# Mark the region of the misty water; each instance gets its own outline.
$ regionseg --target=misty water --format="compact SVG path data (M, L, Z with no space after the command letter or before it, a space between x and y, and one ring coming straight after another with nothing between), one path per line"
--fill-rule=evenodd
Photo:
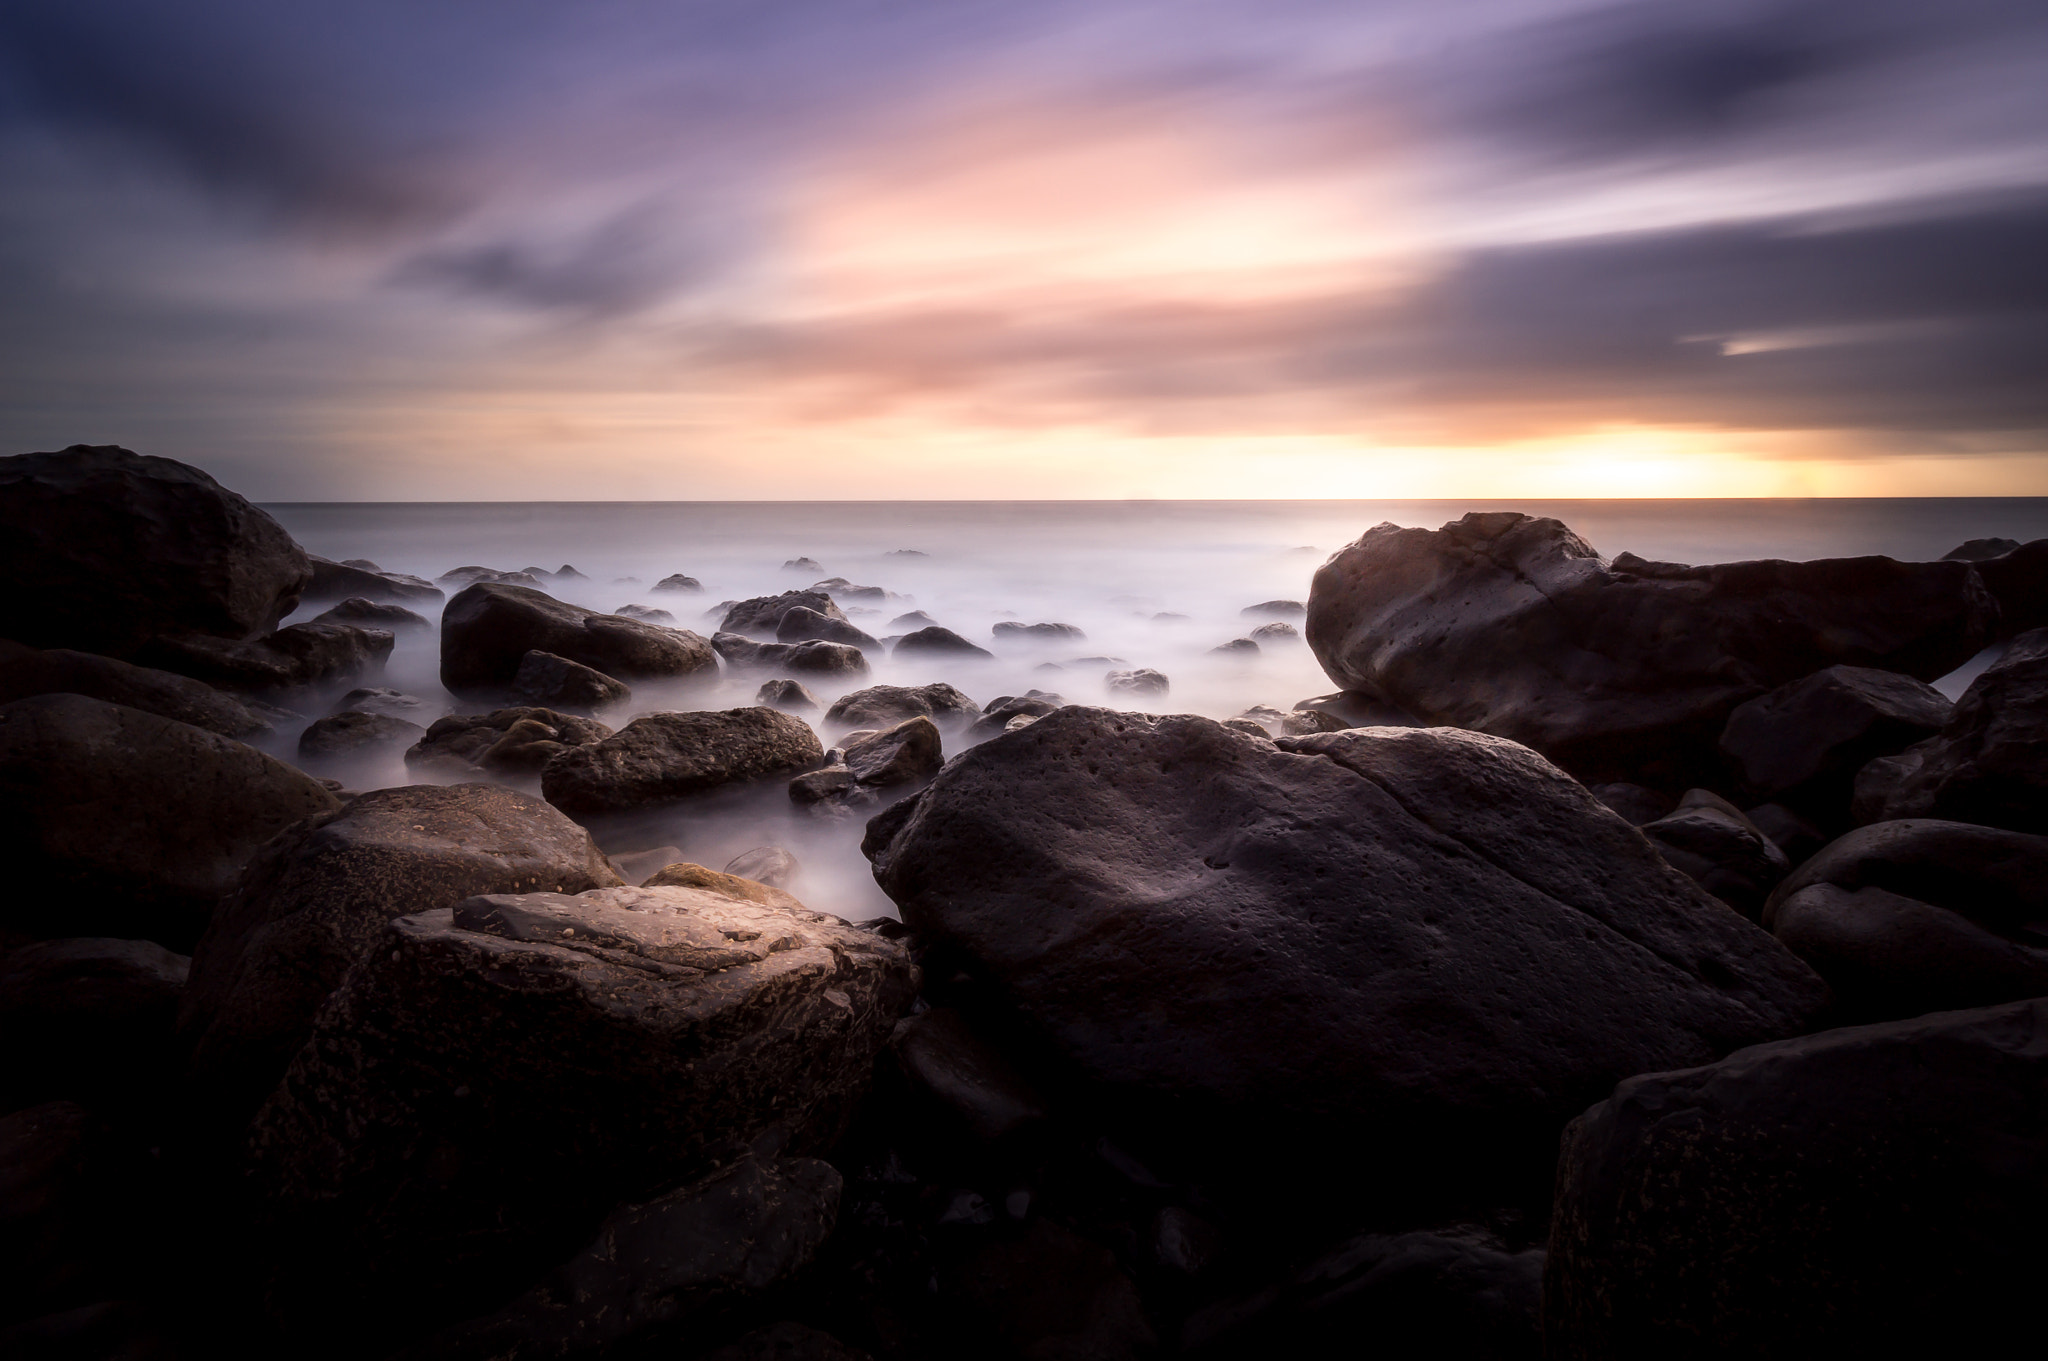
M872 675L843 682L803 677L824 704L863 685L950 682L979 703L1036 689L1075 703L1226 718L1257 704L1284 709L1333 689L1301 639L1267 639L1255 654L1213 652L1270 620L1243 612L1268 600L1306 601L1312 574L1330 553L1381 521L1432 528L1471 510L1514 509L1562 518L1601 552L1683 562L1884 554L1903 559L1936 558L1971 537L2048 538L2048 499L1799 501L1363 502L1358 501L881 503L872 502L283 504L267 507L310 552L434 579L464 564L509 570L574 566L584 579L542 580L555 597L607 612L632 603L670 611L678 626L711 635L727 601L797 589L834 576L890 593L884 600L841 598L841 607L861 629L882 639L908 630L890 621L915 610L996 654L993 659L896 661L883 649L868 650ZM778 784L592 825L601 846L614 856L673 845L683 858L719 868L747 849L774 844L794 851L804 868L791 889L811 906L856 920L894 914L857 849L866 817L827 819L794 807ZM750 705L766 675L726 669L717 681L681 687L635 682L633 701L598 716L616 729L641 712ZM430 701L431 714L477 712L438 684L439 634L402 631L381 683ZM1171 688L1163 697L1110 696L1106 672L1142 667L1165 672ZM394 753L366 767L316 771L365 790L412 779ZM992 629L1003 621L1068 623L1086 635L1078 641L999 640ZM678 572L700 581L702 593L655 592L655 583ZM299 724L280 728L272 750L295 761ZM1982 661L1942 685L1956 694ZM841 733L825 727L812 715L828 748ZM960 734L947 733L947 756L959 750ZM312 617L323 604L303 608L289 623ZM805 557L818 569L784 567Z

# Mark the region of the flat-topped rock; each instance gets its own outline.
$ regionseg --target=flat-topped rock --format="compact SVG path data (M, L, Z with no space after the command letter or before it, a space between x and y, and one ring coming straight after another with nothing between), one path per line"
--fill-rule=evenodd
M574 816L618 812L662 804L739 782L789 776L822 762L824 751L815 733L805 721L770 707L754 706L734 710L644 714L607 739L561 753L542 770L542 790L550 802Z
M642 680L716 676L717 661L708 642L693 632L663 627L558 601L538 590L481 581L462 590L449 603L442 620L441 680L451 691L468 694L509 689L527 652L537 650L562 657L627 683Z

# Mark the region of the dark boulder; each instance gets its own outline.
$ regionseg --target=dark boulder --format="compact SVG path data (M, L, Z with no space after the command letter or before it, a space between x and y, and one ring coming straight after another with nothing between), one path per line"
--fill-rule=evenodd
M899 630L906 632L935 625L937 621L924 612L920 610L906 613L889 621L888 627L893 630Z
M847 644L861 648L876 648L881 646L877 640L843 618L834 618L804 606L796 606L784 612L776 630L776 641L783 643L796 643L815 640Z
M982 711L969 697L948 683L936 682L917 687L873 686L843 696L826 712L825 723L838 728L875 728L889 726L912 717L928 717L942 728L954 727L978 717Z
M547 762L571 747L590 745L613 735L612 729L596 720L537 707L513 707L481 715L450 715L436 720L405 756L406 765L417 776L439 776L460 780L484 780L494 774L537 773Z
M661 713L642 716L602 742L575 748L552 759L542 773L542 789L549 801L573 816L620 812L662 804L739 782L792 775L822 762L824 753L815 733L805 721L762 705L723 711Z
M627 702L633 697L631 687L593 668L544 651L534 650L523 655L511 685L512 696L528 704L556 709L589 710Z
M101 938L47 940L16 949L0 960L0 1049L9 1059L0 1070L0 1108L11 1110L59 1098L79 1101L96 1110L118 1109L152 1101L173 1069L173 1037L180 996L189 971L189 959L148 941Z
M960 1130L983 1142L994 1143L1041 1124L1047 1117L1045 1103L1029 1082L995 1047L976 1034L965 1018L953 1008L937 1007L899 1021L889 1041L898 1066L910 1088Z
M1302 602L1289 600L1272 600L1244 608L1240 612L1241 617L1247 618L1288 619L1301 619L1308 611Z
M817 712L822 706L817 696L801 683L792 679L783 678L766 681L756 694L755 703L794 713Z
M655 584L651 589L655 591L682 593L701 593L703 588L697 579L678 573L664 578Z
M717 662L709 644L693 632L662 627L561 602L537 590L483 582L465 588L451 600L442 618L441 680L454 693L500 692L512 685L526 653L536 650L554 654L624 681L715 675Z
M48 693L72 693L171 719L231 738L247 740L271 732L270 721L240 701L192 678L69 649L38 650L0 639L0 703Z
M786 571L799 571L813 574L821 572L825 569L815 560L807 556L802 556L785 561L781 567Z
M2019 540L1993 537L1972 539L1943 555L1943 560L1976 562L2003 556L2022 546Z
M1976 561L1975 565L1986 586L2001 607L2000 637L2009 637L2048 625L2048 538L2017 545L2006 553Z
M1561 1153L1543 1310L1548 1355L1558 1358L1690 1358L2001 1354L2036 1327L2036 1292L2048 1260L2041 1229L2048 1203L2048 998L1827 1032L1747 1049L1711 1066L1633 1077L1567 1129Z
M1391 704L1368 695L1340 691L1332 694L1304 699L1293 706L1295 710L1320 712L1337 718L1343 727L1399 726L1408 727L1429 726L1420 720Z
M1778 887L1765 911L1762 924L1821 974L1835 991L1840 1015L1855 1021L1887 1020L2048 994L2048 838L1962 823L1915 819L1880 823L1850 832L1807 861Z
M419 577L385 571L348 562L339 563L311 555L312 577L301 598L309 603L360 599L386 606L416 605L438 609L446 598L441 589Z
M1672 813L1677 807L1676 800L1666 793L1643 786L1625 782L1611 782L1592 786L1590 792L1604 804L1634 826L1642 827Z
M1227 655L1245 658L1259 655L1261 651L1258 643L1248 638L1238 638L1208 650L1213 655Z
M311 762L336 763L362 759L410 747L425 736L425 729L418 724L391 716L358 711L345 711L315 720L300 736L298 747L300 759Z
M1071 706L952 759L925 791L872 821L863 847L907 925L1001 998L1029 1057L1094 1092L1097 1104L1163 1157L1224 1181L1322 1140L1350 1149L1356 1176L1394 1194L1373 1169L1401 1166L1401 1194L1427 1203L1540 1184L1562 1122L1621 1076L1798 1031L1827 999L1821 980L1767 935L1707 896L1578 784L1521 746L1455 730L1363 729L1266 743L1192 716L1155 717ZM1359 1188L1328 1168L1318 1195L1330 1205Z
M422 724L432 721L440 711L439 707L422 698L388 687L366 687L349 691L338 700L330 712L338 713L352 711L388 716Z
M344 624L364 628L379 629L395 633L403 630L430 631L433 625L431 620L401 605L377 603L364 597L350 597L343 600L313 618L310 622L318 624Z
M153 940L177 950L189 948L243 865L262 843L304 817L333 810L339 803L318 781L242 743L172 720L73 694L35 696L0 706L0 850L14 886L0 924L38 939L99 935Z
M885 589L877 586L858 585L843 577L835 577L813 583L812 590L824 591L838 601L852 600L856 601L879 602L893 598Z
M992 627L992 638L1001 641L1045 642L1064 642L1085 640L1086 634L1076 626L1062 623L1044 622L1027 625L1016 621L999 621Z
M165 458L141 456L119 447L74 445L64 450L0 458L0 576L9 587L0 600L0 635L37 647L66 647L128 659L156 639L195 634L239 641L270 630L295 607L313 572L310 559L273 518L196 468Z
M950 630L936 625L932 625L912 630L896 640L891 652L891 656L904 658L929 657L972 657L993 658L991 652L972 643Z
M261 694L275 694L351 683L380 672L395 643L390 631L334 623L312 622L290 626L255 640L237 641L200 636L160 640L141 649L140 657L152 665L186 675L226 689Z
M1929 685L1899 673L1836 665L1771 691L1733 709L1718 743L1751 794L1815 813L1831 826L1847 827L1855 775L1873 758L1892 755L1940 730L1952 718L1952 702Z
M877 788L889 788L919 782L936 773L943 766L942 741L939 730L930 719L921 716L905 720L889 728L844 743L843 760L860 784Z
M712 643L718 654L733 668L754 671L770 670L829 676L854 676L868 674L869 667L860 649L849 644L816 640L793 644L757 642L741 634L722 632L714 635Z
M1293 624L1277 621L1259 626L1250 631L1249 638L1256 643L1268 643L1277 644L1289 642L1298 642L1302 639L1300 632Z
M1113 695L1127 695L1137 697L1155 696L1163 697L1169 693L1170 683L1165 674L1150 668L1111 670L1104 677L1105 688Z
M826 592L815 590L791 590L775 596L754 597L727 606L718 631L765 638L775 638L784 616L792 609L803 608L843 622L847 618Z
M1640 826L1665 860L1719 899L1751 920L1757 920L1770 893L1792 868L1784 851L1732 804L1706 790L1688 790L1672 812Z
M364 793L331 815L308 821L261 849L225 899L196 952L179 1022L193 1080L223 1111L246 1117L270 1090L312 1030L314 1014L352 964L381 939L392 918L446 907L478 893L547 890L572 893L620 883L586 831L537 798L487 783L450 786L412 785Z
M1335 555L1314 577L1306 633L1319 663L1341 687L1380 698L1428 721L1483 731L1526 743L1590 783L1621 780L1669 786L1712 783L1720 768L1715 743L1737 705L1835 664L1877 668L1931 681L1967 661L1991 636L1999 610L1970 563L1903 563L1880 557L1793 562L1761 561L1695 567L1649 562L1626 553L1609 562L1559 521L1503 512L1469 515L1435 532L1381 525Z
M629 603L620 606L612 612L620 616L666 627L679 627L679 622L674 614L665 609Z
M967 742L979 742L1001 734L1016 717L1023 716L1040 717L1064 705L1065 699L1057 693L1039 691L1034 689L1021 696L1002 696L990 702L981 715L965 732Z
M1744 814L1748 821L1783 851L1791 865L1800 865L1827 844L1829 837L1819 826L1795 811L1777 803L1766 803L1746 809Z

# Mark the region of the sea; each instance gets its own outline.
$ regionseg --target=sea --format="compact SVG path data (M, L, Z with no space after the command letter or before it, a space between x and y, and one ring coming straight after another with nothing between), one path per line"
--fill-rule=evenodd
M893 622L916 611L993 652L992 660L896 662L883 648L869 652L872 676L838 686L805 680L824 704L861 685L951 682L979 703L1036 690L1078 703L1228 718L1258 704L1284 709L1334 688L1299 638L1264 636L1255 652L1215 650L1286 614L1257 607L1307 598L1311 576L1330 554L1379 523L1435 528L1472 511L1514 510L1563 520L1602 553L1690 563L1881 554L1904 560L1939 558L1968 539L2048 539L2048 498L1936 499L1465 501L1254 500L1244 501L289 503L265 506L310 552L434 579L462 565L577 573L540 579L556 597L608 612L633 603L670 611L679 626L710 636L727 602L840 579L885 595L842 604L853 623L881 639L908 629ZM865 817L821 817L792 806L780 789L749 789L591 826L602 848L614 855L661 849L713 868L764 844L791 850L802 867L791 889L812 907L856 920L895 915L858 850ZM642 712L752 704L763 677L727 671L716 682L684 688L639 684L631 702L599 716L616 728ZM438 631L401 633L381 683L424 698L433 713L471 712L438 684ZM1164 672L1170 688L1159 697L1110 696L1105 674L1137 667ZM357 789L413 779L395 751L336 775ZM1049 640L994 636L998 622L1070 624L1081 637ZM1982 657L1938 684L1953 696L1990 660ZM672 574L695 578L701 592L655 591ZM297 727L280 727L278 753L296 760Z

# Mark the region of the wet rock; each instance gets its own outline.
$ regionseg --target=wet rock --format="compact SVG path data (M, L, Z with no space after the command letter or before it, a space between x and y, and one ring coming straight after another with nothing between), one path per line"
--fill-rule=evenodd
M391 631L344 624L313 622L293 625L258 639L237 641L200 636L159 640L142 648L138 656L150 664L234 691L277 694L311 688L343 685L380 673L395 644Z
M852 770L846 766L835 748L822 767L798 775L790 781L786 791L792 803L823 815L842 816L854 809L872 806L879 802L879 794L875 791L861 788Z
M1738 706L1730 716L1718 744L1754 795L1813 811L1832 826L1846 827L1855 774L1872 759L1895 754L1940 730L1951 718L1954 705L1934 688L1908 676L1860 667L1835 666L1798 680Z
M755 881L779 889L787 888L800 872L801 866L797 858L786 849L770 846L754 848L737 856L725 866L724 873Z
M441 644L441 680L456 694L502 690L512 684L527 651L548 652L623 681L716 676L717 661L708 642L692 632L662 627L557 601L537 590L482 582L462 589L444 611Z
M431 722L438 712L437 706L420 697L387 687L368 687L349 691L337 702L332 711L336 713L352 711L389 716L419 723Z
M1271 734L1266 727L1254 720L1241 717L1236 717L1222 721L1222 726L1232 731L1256 738L1270 738Z
M263 842L301 818L335 809L338 800L314 779L242 743L172 720L76 695L35 696L0 706L0 855L11 869L12 900L0 913L0 925L39 938L97 935L154 940L175 949L189 948L242 865Z
M65 649L37 650L0 639L0 703L51 692L77 694L181 722L230 738L249 739L269 733L273 726L262 714L199 680L91 654Z
M556 709L594 709L628 702L632 697L631 687L595 669L551 653L535 650L523 655L511 686L513 696L529 704Z
M1209 650L1212 655L1233 655L1243 657L1257 656L1260 652L1259 644L1248 638L1238 638Z
M1298 619L1305 617L1307 609L1302 602L1289 600L1273 600L1246 607L1239 612L1243 618Z
M913 1089L948 1113L951 1120L974 1138L990 1143L1007 1138L1046 1119L1045 1103L1026 1078L994 1047L976 1035L958 1011L940 1006L898 1022L889 1042L899 1068Z
M1434 532L1381 525L1335 555L1315 576L1306 634L1318 660L1339 686L1383 699L1428 721L1487 732L1526 743L1590 783L1623 780L1664 786L1711 783L1720 768L1715 742L1738 704L1836 664L1876 668L1932 681L1969 659L1992 635L1998 608L1970 563L1902 563L1879 557L1798 562L1764 561L1694 567L1649 562L1626 553L1608 562L1560 522L1503 512L1469 515Z
M1943 560L1975 562L2003 556L2020 547L2020 541L1996 537L1972 539L1943 555Z
M902 948L820 913L769 908L687 888L611 888L580 894L491 895L394 921L320 1012L314 1033L256 1119L252 1147L253 1180L281 1242L304 1246L286 1281L311 1281L323 1296L397 1308L424 1299L446 1308L502 1289L519 1272L571 1255L614 1206L707 1171L749 1145L779 1144L793 1156L831 1142L865 1090L874 1058L918 984Z
M264 847L244 871L197 948L179 1022L193 1082L223 1109L247 1117L312 1031L314 1014L352 964L382 939L392 918L450 906L477 893L544 889L574 893L620 883L586 831L538 799L497 785L467 784L451 786L412 785L364 793L333 814L310 820Z
M1851 831L1806 862L1780 885L1765 910L1762 923L1829 981L1845 1019L1887 1020L2048 994L2048 838L1955 822L1915 819L1881 823Z
M825 754L813 730L802 720L770 708L756 706L740 709L644 715L602 742L573 749L554 758L542 772L542 789L549 801L574 816L618 812L662 804L738 782L791 775L818 764Z
M544 574L539 576L527 571L507 571L472 565L453 569L436 579L437 585L457 591L479 583L506 584L539 590Z
M1301 637L1299 630L1292 624L1278 621L1262 625L1250 631L1249 638L1256 643L1278 643L1299 641Z
M402 631L429 631L433 626L429 619L401 605L376 603L366 597L349 597L310 620L314 624L341 624L396 633ZM441 593L435 591L437 601Z
M877 602L892 598L889 592L880 587L857 585L842 577L834 577L813 583L812 590L825 591L837 601L847 600Z
M666 627L679 627L679 622L674 614L665 609L629 603L620 606L613 612L619 616Z
M1062 623L1042 622L1027 625L1016 621L1000 621L992 627L992 637L999 641L1067 642L1085 640L1086 634L1076 626Z
M785 615L792 609L803 608L843 622L846 617L826 592L815 590L791 590L776 596L756 597L734 603L726 608L718 631L762 638L774 638Z
M446 598L442 590L421 578L359 565L360 561L338 563L311 554L312 576L301 597L307 603L359 600L386 606L416 605L438 610Z
M826 724L843 728L875 728L889 726L912 717L928 717L943 729L969 722L982 714L978 705L950 684L936 682L916 687L874 686L847 694L834 703L825 715Z
M359 711L343 711L317 720L304 730L297 745L301 760L330 763L373 756L389 749L409 748L426 735L426 730L418 724L399 718Z
M1785 852L1730 803L1709 791L1694 789L1682 796L1674 812L1640 826L1643 833L1653 842L1664 859L1723 902L1753 921L1759 917L1767 896L1792 868Z
M1575 782L1516 744L1453 730L1367 729L1257 743L1194 716L1160 717L1069 707L952 759L925 791L872 821L863 848L906 924L1004 1000L1032 1055L1082 1085L1162 1158L1222 1181L1323 1138L1353 1149L1359 1174L1398 1162L1405 1194L1423 1202L1482 1194L1488 1184L1542 1185L1561 1123L1619 1077L1798 1031L1826 1001L1822 981L1766 934L1716 903ZM1344 1179L1326 1167L1318 1198L1340 1201Z
M9 585L0 602L0 635L34 647L61 647L129 659L160 638L195 634L238 641L270 630L295 607L312 574L312 562L273 518L196 468L165 458L139 455L117 446L75 445L63 450L0 458L0 575Z
M613 735L613 729L593 719L530 706L501 709L482 715L450 715L436 720L404 757L409 770L416 776L438 776L460 780L483 780L495 774L534 773L568 748L594 744Z
M1109 671L1104 678L1105 686L1112 695L1149 696L1165 696L1169 691L1170 685L1167 677L1156 669L1140 668L1134 669Z
M79 1101L103 1111L154 1100L173 1068L173 1028L190 960L149 941L75 937L22 946L0 959L0 1049L9 1056L0 1079L0 1101L8 1111L59 1098Z
M843 618L834 618L805 606L796 606L783 613L775 634L778 643L794 643L816 640L846 644L861 648L876 648L880 646L877 640Z
M889 621L887 628L907 632L936 625L937 622L923 611L919 610L900 615Z
M2032 1287L2048 1264L2039 1225L2048 1205L2040 1171L2048 1158L2048 998L1835 1031L1749 1048L1709 1067L1633 1077L1568 1128L1562 1149L1542 1311L1549 1355L1572 1358L1954 1354L1995 1354L2033 1325Z
M1678 802L1664 792L1625 782L1611 782L1590 787L1594 796L1632 825L1642 827L1674 812Z
M651 589L655 591L687 593L701 593L703 589L698 579L679 573L664 578L655 584Z
M936 625L932 625L912 630L899 638L892 649L892 656L910 658L925 656L948 657L994 657L991 652L972 643L950 630Z
M821 702L807 687L794 679L783 678L766 681L756 694L755 703L793 713L806 713L818 711L822 707Z

